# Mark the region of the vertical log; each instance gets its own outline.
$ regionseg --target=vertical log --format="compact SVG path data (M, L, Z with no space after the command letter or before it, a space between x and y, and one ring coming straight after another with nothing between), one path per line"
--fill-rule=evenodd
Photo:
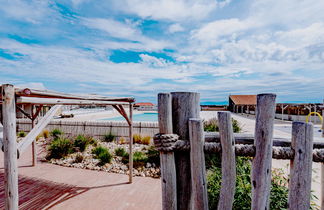
M230 112L218 112L218 119L220 138L222 150L222 160L221 164L222 168L222 178L221 187L218 205L218 210L224 210L222 209L228 210L232 209L234 198L235 191L236 175L235 149L235 141L233 133L233 129L231 120L231 116Z
M324 210L324 163L321 163L321 210ZM322 110L322 115L323 119L322 124L322 136L324 139L324 110Z
M200 110L200 94L192 92L171 92L172 98L172 113L173 129L174 133L179 135L179 138L185 140L189 140L189 118L199 118ZM177 181L177 204L178 210L187 210L191 208L191 186L190 163L190 152L176 152L175 154Z
M297 122L293 122L292 129L292 141L291 146L294 151L294 158L291 162L290 170L289 195L289 209L306 210L310 209L311 178L312 174L312 160L313 138L313 127L312 123Z
M129 183L132 183L133 173L133 104L131 103L129 103Z
M5 210L14 210L18 209L18 199L19 201L18 192L18 175L17 158L16 125L16 116L15 97L14 86L6 84L2 86L3 120L3 134L4 156L4 168L5 172L4 176L5 186Z
M263 210L269 209L269 201L271 182L271 172L272 150L273 123L275 115L275 101L276 95L272 94L257 94L256 118L255 135L255 140L254 144L256 151L255 157L253 158L252 165L252 210Z
M208 196L207 192L206 173L205 161L204 152L204 143L203 124L201 119L191 118L189 121L190 146L190 150L191 172L192 196L192 209L203 210L208 210Z
M174 152L160 152L161 172L162 196L162 210L176 210L177 206L176 175ZM171 94L169 93L158 93L158 108L159 130L160 134L169 134L173 133L172 122L172 106L171 101L172 103Z
M32 165L35 166L36 166L37 159L36 142L36 138L32 143ZM31 123L32 129L35 127L34 110L34 107L32 104L31 108L32 124Z

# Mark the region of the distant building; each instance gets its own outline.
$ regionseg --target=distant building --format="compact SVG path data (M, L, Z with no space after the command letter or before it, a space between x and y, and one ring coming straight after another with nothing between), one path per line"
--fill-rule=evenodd
M139 111L157 111L157 107L152 103L148 102L143 102L139 103L135 103L134 105L134 109L138 110Z
M252 115L254 113L256 104L256 95L230 95L229 98L229 103L228 110L232 112L239 113L251 113L252 111Z

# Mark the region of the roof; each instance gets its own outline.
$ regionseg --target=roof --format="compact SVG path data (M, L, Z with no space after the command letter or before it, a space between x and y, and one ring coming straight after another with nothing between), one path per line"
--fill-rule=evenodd
M235 105L256 105L256 95L230 95L229 98L233 101Z
M139 103L135 103L134 106L154 106L154 104L149 102L143 102Z

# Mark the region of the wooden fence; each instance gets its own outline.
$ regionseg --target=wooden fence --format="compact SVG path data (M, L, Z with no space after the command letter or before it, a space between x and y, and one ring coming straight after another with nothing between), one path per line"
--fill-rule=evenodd
M81 134L90 135L94 137L99 138L106 134L110 132L119 137L128 137L129 133L129 126L127 122L109 121L77 121L55 120L51 120L51 121L46 128L51 131L55 128L62 130L65 134L70 135L76 135ZM149 136L153 137L153 135L159 131L158 122L133 122L133 134L140 134L143 136ZM17 119L17 125L18 131L22 131L29 132L32 128L30 119Z
M190 209L198 210L203 209L208 210L208 201L204 153L221 153L222 177L221 187L218 205L218 209L232 209L234 199L236 175L235 156L248 156L253 157L251 178L252 192L252 210L269 209L269 201L271 182L271 159L287 159L291 160L288 202L289 209L310 209L310 203L312 161L324 162L324 153L323 144L317 143L313 149L313 127L312 123L292 122L292 136L291 141L273 138L273 123L275 115L275 94L259 94L257 98L256 121L254 138L238 134L234 136L232 127L231 116L229 112L218 112L219 128L219 133L205 136L203 130L203 124L199 116L199 93L176 92L174 93L159 93L158 98L159 120L159 134L155 135L154 142L158 150L160 150L161 162L162 204L164 210L177 209L185 210Z

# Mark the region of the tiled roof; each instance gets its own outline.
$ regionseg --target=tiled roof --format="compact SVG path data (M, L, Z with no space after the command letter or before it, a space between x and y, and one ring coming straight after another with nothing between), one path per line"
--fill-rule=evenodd
M229 96L236 106L237 105L256 105L256 95L231 95Z
M154 106L154 104L149 102L144 102L140 103L135 103L134 106Z

